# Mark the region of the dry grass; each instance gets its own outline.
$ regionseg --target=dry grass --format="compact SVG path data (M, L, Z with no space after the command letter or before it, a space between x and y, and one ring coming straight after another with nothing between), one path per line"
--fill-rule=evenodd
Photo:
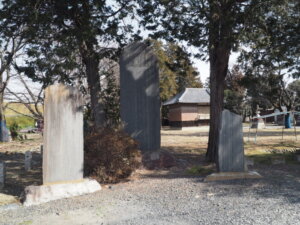
M204 127L205 128L200 128L185 130L162 129L161 134L161 144L162 148L164 148L182 151L188 153L197 153L195 154L203 153L206 151L208 140L208 128Z
M174 154L176 158L183 160L185 163L183 169L190 175L206 174L215 169L212 166L204 163L204 158L208 141L208 127L203 127L199 128L186 130L180 130L162 129L161 136L162 149L167 150ZM9 143L0 143L0 155L2 160L6 160L10 167L8 169L8 177L7 194L17 196L23 190L24 186L35 183L40 185L41 167L37 167L29 173L25 173L23 168L24 152L31 149L38 149L42 141L42 137L37 134L28 134L29 140L23 141L17 141ZM245 127L244 132L245 155L252 157L260 163L269 162L270 157L274 155L274 152L285 156L288 163L291 156L289 153L281 153L286 150L291 151L300 148L300 127L298 133L298 141L296 141L292 129L286 131L282 141L280 128L259 130L256 144L254 141L255 130L251 130L249 142L248 139L248 129ZM160 171L158 172L169 174L171 171ZM36 159L40 153L36 152ZM150 171L143 171L146 175ZM14 190L18 182L18 189ZM0 205L2 200L0 195ZM3 201L6 196L3 195Z
M251 129L249 135L249 130L246 126L243 130L244 134L244 141L245 155L253 158L259 162L269 162L271 157L275 155L284 155L287 162L295 163L295 161L292 152L300 148L300 128L297 128L298 141L296 139L294 133L294 129L285 129L283 139L282 138L282 128L279 127L270 129L264 129L258 130L257 138L255 143L255 129ZM175 154L181 156L183 156L187 159L193 157L193 158L198 157L203 162L207 146L209 127L198 128L183 130L178 130L164 129L161 131L162 147L169 150ZM195 167L189 167L193 169ZM197 160L195 160L196 164Z
M14 111L16 111L19 112L23 114L29 114L30 116L31 112L22 104L18 103L10 103L8 108L6 108L4 113L5 113L6 116L15 116L20 115ZM39 106L39 109L42 113L43 109L43 106L41 106L43 105ZM32 105L33 110L34 109L34 105ZM13 110L9 109L10 108L14 109Z
M0 142L0 154L1 152L3 153L7 152L8 153L25 152L26 151L35 149L39 149L41 144L42 144L42 138L41 134L26 134L26 135L28 139L26 140L21 140L23 141L18 140L10 142Z

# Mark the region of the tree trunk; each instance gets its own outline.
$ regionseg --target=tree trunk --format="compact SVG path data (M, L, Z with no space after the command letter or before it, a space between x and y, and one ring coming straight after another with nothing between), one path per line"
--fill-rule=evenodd
M230 50L220 47L212 51L210 55L210 122L209 139L207 152L206 157L209 162L215 162L218 169L218 150L219 136L221 120L221 114L223 109L224 89L225 83L225 79L227 72L228 68L229 54Z
M104 126L105 120L105 116L104 107L101 98L101 92L100 79L99 70L98 66L99 62L96 57L83 57L83 61L85 65L88 85L90 91L91 103L91 110L94 121L94 124L96 128L100 128Z
M1 120L1 123L4 118L4 109L3 111L4 107L4 91L2 74L0 74L0 122Z
M2 73L0 76L0 142L3 142L4 141L4 137L3 132L5 120L4 122L4 109L3 111L4 107L4 95L3 91L4 92L3 86Z

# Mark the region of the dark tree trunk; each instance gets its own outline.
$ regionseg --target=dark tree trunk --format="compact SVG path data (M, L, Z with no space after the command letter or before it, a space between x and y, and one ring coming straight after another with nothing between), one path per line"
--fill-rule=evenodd
M4 92L3 83L2 76L0 73L0 120L1 122L4 118Z
M3 93L0 92L0 121L4 120L4 104Z
M209 139L207 152L206 157L209 162L214 162L218 165L218 148L219 136L221 117L221 113L223 109L224 89L225 83L225 79L228 69L229 51L222 48L218 48L211 54L210 61L210 122Z
M3 86L2 73L0 76L0 142L3 142L4 140L3 130L5 121L4 120L4 90Z
M86 72L88 87L89 87L91 102L91 110L92 116L94 120L94 124L96 128L102 128L105 124L105 114L104 109L103 102L101 98L101 89L99 69L99 56L96 51L95 47L98 43L96 36L92 33L91 16L91 9L88 1L82 1L82 7L83 11L79 14L77 13L82 10L79 10L77 1L72 1L73 8L71 16L72 20L73 20L78 31L90 31L83 34L81 33L75 34L79 45L79 49Z
M99 67L98 69L99 62L97 58L95 57L83 57L83 61L85 65L86 69L87 80L90 93L91 101L91 110L95 125L96 128L100 128L104 126L105 120L105 115L104 108L101 97L101 89L100 82Z
M208 43L209 51L210 73L210 125L208 146L206 156L207 161L216 163L217 168L219 171L218 158L218 146L221 121L221 115L223 108L225 78L227 74L228 68L229 56L231 51L232 43L233 26L230 13L235 4L235 1L209 1L209 14L210 18Z

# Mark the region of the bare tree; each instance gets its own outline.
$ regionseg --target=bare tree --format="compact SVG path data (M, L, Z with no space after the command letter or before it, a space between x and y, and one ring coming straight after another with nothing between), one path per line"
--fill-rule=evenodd
M11 78L11 68L15 59L21 55L20 50L24 47L24 43L22 37L11 37L6 40L2 40L3 42L2 46L1 44L0 47L0 118L1 122L4 119L3 110L4 93L9 81Z
M43 115L44 93L44 89L42 85L30 85L30 81L29 80L25 80L23 76L20 74L15 74L16 78L19 82L18 87L22 86L19 91L14 91L12 90L8 87L6 87L6 98L7 102L4 107L5 109L9 109L17 114L25 116L32 118L36 120L43 120ZM16 109L10 106L13 104L21 104L25 106L29 113L25 113Z

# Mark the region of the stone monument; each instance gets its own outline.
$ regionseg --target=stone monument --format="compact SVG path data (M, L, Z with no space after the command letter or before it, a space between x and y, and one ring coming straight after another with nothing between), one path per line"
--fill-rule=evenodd
M5 163L1 161L0 162L0 188L1 190L4 186L5 184Z
M26 200L24 203L25 206L37 204L61 198L69 197L88 193L100 190L100 186L96 181L83 179L83 101L82 96L76 88L65 86L61 84L58 84L47 87L45 91L44 129L43 158L43 186L30 186L25 188Z
M83 113L82 109L83 103L82 95L75 88L67 87L63 85L55 85L48 87L45 91L45 104L44 121L43 166L43 184L65 181L74 181L83 179Z
M32 153L31 151L27 151L25 152L24 165L25 171L27 171L31 170Z
M160 149L160 109L159 86L159 73L157 59L153 53L151 48L145 44L140 42L135 42L125 47L120 59L120 81L121 91L120 95L121 111L121 118L125 125L125 131L138 141L140 148L143 152L148 151L156 151Z
M10 140L10 133L6 125L6 121L5 120L1 120L3 121L0 121L0 142L9 142Z
M243 138L242 121L242 117L229 111L230 110L225 110L222 112L221 127L219 139L218 154L219 168L220 172L244 172L244 155Z
M251 128L263 129L267 128L266 127L264 120L262 118L258 118L260 117L259 111L256 116L256 117L252 123Z
M246 166L245 165L244 151L243 140L242 117L238 115L227 110L223 110L221 120L221 126L219 139L218 150L218 155L219 173L215 173L210 175L205 178L206 181L222 180L233 179L258 178L262 178L257 172L251 171L245 171Z

